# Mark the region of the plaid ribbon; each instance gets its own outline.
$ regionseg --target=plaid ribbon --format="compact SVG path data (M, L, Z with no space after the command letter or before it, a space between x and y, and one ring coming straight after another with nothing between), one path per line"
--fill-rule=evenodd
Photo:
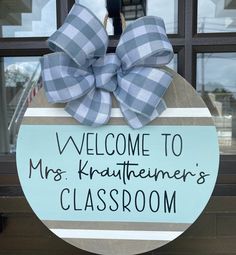
M141 128L160 115L166 107L163 97L172 80L172 76L160 68L169 63L173 57L173 49L167 37L163 20L157 17L151 16L143 17L128 25L121 37L115 53L110 54L106 54L109 38L102 24L95 16L92 12L85 7L76 3L67 17L64 24L49 38L49 46L54 52L43 57L41 61L42 67L42 74L46 95L49 102L54 103L67 103L65 110L81 123L86 125L95 126L99 126L108 122L110 118L112 102L112 92L119 103L124 117L132 128Z

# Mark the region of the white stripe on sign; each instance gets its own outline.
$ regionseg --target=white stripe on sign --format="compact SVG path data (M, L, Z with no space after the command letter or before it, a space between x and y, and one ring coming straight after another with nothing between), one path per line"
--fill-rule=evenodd
M97 230L77 229L50 229L52 232L61 238L66 238L71 239L69 238L88 239L94 239L127 240L136 240L165 241L171 241L176 238L184 232L180 231L140 231L106 230Z
M27 108L26 112L25 113L24 117L71 117L71 115L66 112L63 108Z
M197 118L206 117L212 117L210 111L207 109L209 108L168 108L159 116L162 117L169 118L173 117L178 118L189 117L189 118L193 117Z
M198 118L211 117L211 115L208 109L206 108L168 108L158 117L165 118L185 118L183 117L192 118ZM24 116L27 117L71 117L71 115L66 112L63 108L28 108ZM123 116L120 109L118 108L112 108L111 115L111 117L116 118L122 118Z

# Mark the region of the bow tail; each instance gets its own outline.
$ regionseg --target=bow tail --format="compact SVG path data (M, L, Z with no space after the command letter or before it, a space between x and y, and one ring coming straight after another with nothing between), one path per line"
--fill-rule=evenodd
M95 88L88 93L88 94L81 98L79 98L75 100L68 103L65 109L70 115L82 124L91 126L95 127L100 126L105 124L109 121L111 112L111 97L110 93Z
M129 125L134 129L138 129L143 127L148 124L155 119L160 116L163 111L167 108L165 101L162 99L161 99L158 105L151 115L150 116L146 116L142 114L135 112L131 110L125 105L121 103L120 104L120 108L124 117Z

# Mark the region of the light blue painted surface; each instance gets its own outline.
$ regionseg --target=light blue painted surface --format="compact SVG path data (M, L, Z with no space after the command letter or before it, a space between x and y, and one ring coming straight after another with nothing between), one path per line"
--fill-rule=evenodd
M127 126L105 126L98 129L72 125L32 126L22 125L19 134L17 148L17 165L19 177L24 193L32 208L41 220L102 221L152 222L193 223L203 210L211 195L217 178L219 161L219 151L215 127L209 126L148 126L140 130L132 130ZM83 133L98 133L98 144L99 152L104 151L104 139L108 133L112 133L116 136L121 133L125 136L131 133L133 139L138 134L150 134L145 136L145 148L151 156L126 155L120 156L116 154L112 156L104 155L96 156L88 155L84 150L80 156L71 142L60 156L57 143L56 132L58 132L60 143L64 144L70 135L80 147ZM192 177L188 176L186 181L174 179L160 179L156 181L152 178L131 178L125 185L121 179L113 177L102 177L95 174L91 181L85 174L80 180L78 173L80 159L83 163L88 162L83 172L88 173L90 166L100 171L108 167L117 172L121 167L116 164L129 160L131 164L136 162L139 166L129 168L136 172L142 169L149 170L153 174L155 169L168 171L172 175L176 170L185 171L190 171L197 176ZM35 167L41 158L44 170L46 166L55 170L59 168L66 172L62 177L61 181L55 182L50 173L48 179L42 179L38 168L32 171L32 175L29 179L30 168L29 164L31 158ZM172 138L175 134L181 135L183 142L183 151L179 157L174 156L170 150L166 158L165 151L165 138L162 133L170 133ZM139 189L145 192L146 201L144 210L139 213L135 207L135 194ZM123 211L122 200L123 189L129 191L131 195L131 201L128 207L130 211ZM148 204L150 195L153 190L152 205L154 210L157 205L157 192L160 197L160 204L158 212L152 212ZM176 190L176 210L175 213L173 203L169 212L165 212L165 205L170 204L172 196ZM88 192L91 188L90 202L92 197L94 208L89 207L84 211ZM203 184L197 184L197 180L201 171L209 174ZM116 204L109 196L109 192L114 189L118 190L111 193L119 205L118 210L114 212L110 210L109 205L115 210ZM63 210L60 204L61 191L65 188L69 188L70 194L67 189L62 196L64 208L70 206L69 210ZM105 204L98 198L97 191L104 188L106 194L101 190L100 194L106 205L106 210L98 211L97 206L102 210ZM139 211L143 204L142 194L140 190L137 201ZM113 149L114 143L111 134L108 139L109 149ZM89 146L92 150L95 136L89 135ZM74 189L76 189L76 208L81 210L74 210L73 195ZM179 153L179 137L176 137L175 152ZM124 190L124 203L128 203L129 197ZM164 199L165 190L168 195L168 201ZM168 144L172 146L170 138ZM122 147L120 141L119 150Z

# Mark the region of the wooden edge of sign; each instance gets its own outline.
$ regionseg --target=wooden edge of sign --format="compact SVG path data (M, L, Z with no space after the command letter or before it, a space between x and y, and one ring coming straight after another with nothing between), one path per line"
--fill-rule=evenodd
M141 222L98 222L76 221L46 221L44 220L43 222L48 228L53 229L59 228L74 229L90 229L95 230L93 229L104 230L104 229L111 230L142 230L157 231L155 230L164 231L184 231L191 225L187 223L165 223L145 222L141 223Z
M88 251L95 253L93 254L98 254L98 246L99 248L99 254L110 255L128 255L139 254L152 250L156 249L168 243L168 241L140 241L142 240L137 241L127 240L128 241L122 240L123 241L115 240L98 240L100 241L89 239L91 240L69 239L63 239L67 242L74 246L79 247L84 250L90 250Z
M169 110L173 112L173 109L183 109L185 112L182 113L182 115L176 117L175 115L168 117L164 114L154 120L148 125L180 125L203 126L210 126L214 125L210 114L204 102L200 96L196 92L190 84L181 76L174 71L166 67L163 70L169 73L173 76L173 80L171 85L168 89L164 97L166 103ZM34 116L30 115L26 115L23 120L22 124L29 125L78 125L78 122L69 116L53 116L53 113L49 116L39 115ZM30 105L28 111L30 110L35 112L38 109L36 108L48 111L55 111L56 108L62 111L66 104L52 104L48 103L47 99L44 92L44 89L41 89ZM111 118L108 124L111 125L128 125L122 116L117 116ZM119 111L119 106L117 102L113 96L112 108ZM208 114L197 114L198 116L194 114L203 111L208 112Z

